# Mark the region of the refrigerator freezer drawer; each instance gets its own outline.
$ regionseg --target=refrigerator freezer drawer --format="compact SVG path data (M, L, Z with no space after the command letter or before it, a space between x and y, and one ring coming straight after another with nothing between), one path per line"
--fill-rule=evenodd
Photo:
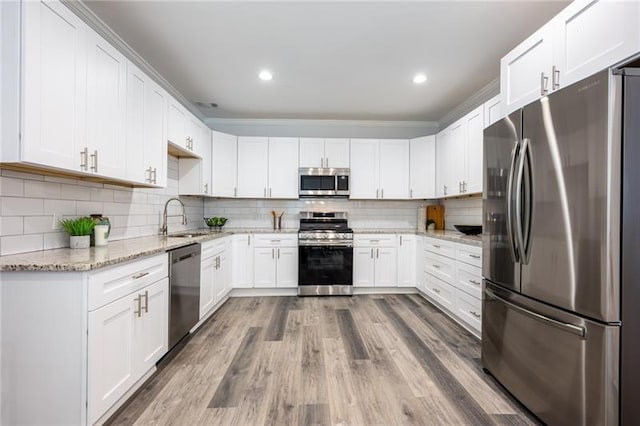
M618 425L619 346L620 327L601 324L550 307L523 296L495 286L485 281L482 326L482 361L485 368L539 418L548 424L597 425Z

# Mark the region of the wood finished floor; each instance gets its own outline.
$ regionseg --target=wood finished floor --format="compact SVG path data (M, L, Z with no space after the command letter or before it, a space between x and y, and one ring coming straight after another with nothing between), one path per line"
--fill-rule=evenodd
M159 370L123 410L108 422L115 425L146 424L173 425L310 425L333 424L374 425L414 424L427 425L527 425L536 423L524 409L510 398L480 367L480 344L471 335L418 295L379 295L326 298L268 297L230 299L186 344L181 352Z

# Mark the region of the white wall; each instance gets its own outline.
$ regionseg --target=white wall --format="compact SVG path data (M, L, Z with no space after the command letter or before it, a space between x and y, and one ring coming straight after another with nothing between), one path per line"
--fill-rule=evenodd
M318 211L347 211L349 224L353 228L398 228L417 229L418 210L429 204L437 204L437 201L430 202L426 201L366 201L333 199L319 200L247 200L232 199L228 200L206 200L204 209L206 217L215 216L229 217L228 227L257 228L272 227L272 221L270 211L274 210L279 213L285 211L283 218L283 228L298 228L299 222L299 212L307 210Z
M54 229L53 214L62 214L67 217L83 216L95 213L100 213L110 218L112 229L110 238L114 240L159 234L164 204L171 197L176 197L178 192L178 160L169 156L168 167L168 187L160 189L132 188L86 181L18 172L0 168L0 255L4 255L55 248L68 247L68 238L66 233L60 229ZM181 226L180 218L169 218L169 232L184 229L201 228L203 224L203 199L196 197L180 197L185 204L189 222L186 227ZM179 214L179 205L175 201L169 208L170 214Z
M371 121L337 120L257 119L223 119L209 118L204 121L211 128L226 133L241 136L301 137L346 138L394 138L407 139L434 134L438 132L438 123L423 121L410 122L398 121Z

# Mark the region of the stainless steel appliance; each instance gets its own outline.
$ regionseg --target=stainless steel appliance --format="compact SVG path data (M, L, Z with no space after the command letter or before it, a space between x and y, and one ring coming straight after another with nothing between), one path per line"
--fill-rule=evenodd
M196 325L199 319L200 297L201 244L192 244L169 251L169 276L170 296L168 348L172 348Z
M299 197L322 197L345 198L349 196L349 168L299 168Z
M636 401L640 391L640 263L637 258L640 251L640 202L637 189L640 179L637 161L640 155L640 72L631 68L613 72L604 71L543 98L517 111L486 129L484 134L483 261L484 289L482 331L482 361L485 368L540 419L549 424L640 424L640 410Z
M332 295L353 295L353 232L348 226L346 212L300 212L299 247L299 264L298 295L303 296Z

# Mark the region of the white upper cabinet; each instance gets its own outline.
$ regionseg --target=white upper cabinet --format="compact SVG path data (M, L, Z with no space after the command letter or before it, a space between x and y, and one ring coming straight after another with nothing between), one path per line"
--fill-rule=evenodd
M284 198L298 199L298 138L269 138L268 172L268 187L267 196L270 198Z
M464 170L464 174L461 188L463 193L478 193L482 192L483 166L483 142L484 120L484 106L481 105L465 117L465 129Z
M556 75L552 79L555 85L552 89L569 85L637 53L640 48L640 1L579 0L573 2L556 17L554 27L554 63Z
M22 2L23 12L23 95L22 142L20 152L16 156L16 160L78 172L88 171L84 150L86 143L86 78L87 48L86 37L89 30L83 22L65 6L56 2L28 2ZM2 141L3 145L9 141Z
M238 155L237 138L238 137L213 130L212 135L212 171L211 196L230 198L236 196Z
M126 126L125 148L126 156L126 179L131 182L148 184L161 187L166 186L166 170L167 164L166 133L167 93L129 61L127 65L126 116L125 122Z
M351 161L350 176L350 199L374 199L379 198L379 140L375 139L352 139L350 146L350 157Z
M349 139L337 138L328 139L318 138L300 138L300 152L299 167L316 167L349 168Z
M351 139L350 199L409 199L409 140L399 139L388 139L384 140L372 139Z
M198 119L194 116L189 113L187 115L187 134L191 141L191 146L190 150L197 156L202 157L206 152L210 151L210 134L206 141L203 137L203 130L206 126Z
M268 169L269 147L269 139L266 137L238 137L238 160L237 197L242 198L266 198L268 187Z
M333 138L329 139L325 139L324 148L325 146L325 158L324 167L337 168L348 168L350 164L350 143L349 139L341 138Z
M449 147L448 141L449 137L449 127L437 133L436 138L436 197L441 198L447 195L447 185L449 177L448 177L450 170L449 157L448 153Z
M465 171L466 122L466 118L462 118L450 126L450 131L448 136L446 156L446 164L449 170L447 174L446 184L447 190L445 195L449 196L460 195L463 191L463 183Z
M409 196L413 199L430 199L436 197L435 190L436 164L436 142L435 135L412 139L410 142L410 164L409 169L410 173Z
M187 134L187 112L181 104L171 97L168 103L168 133L167 135L168 141L186 150L190 150L191 142Z
M89 169L97 174L111 177L124 179L126 174L125 142L126 84L127 65L125 57L109 43L93 31L89 31L87 39L88 48L87 55L87 143L89 150L90 164Z
M324 167L325 155L325 143L323 138L299 138L299 167L320 168Z
M501 95L499 94L487 101L484 105L484 128L488 127L502 118Z
M640 51L640 3L635 1L588 0L576 0L540 29L501 59L501 91L502 111L505 115L541 97L622 61Z
M536 32L517 47L502 58L500 71L501 87L501 101L505 115L547 94L551 84L550 79L553 57L552 27L545 26Z
M403 139L387 139L381 140L379 146L380 152L379 157L380 161L379 168L379 175L380 199L405 199L409 198L409 170L410 144L409 140Z

